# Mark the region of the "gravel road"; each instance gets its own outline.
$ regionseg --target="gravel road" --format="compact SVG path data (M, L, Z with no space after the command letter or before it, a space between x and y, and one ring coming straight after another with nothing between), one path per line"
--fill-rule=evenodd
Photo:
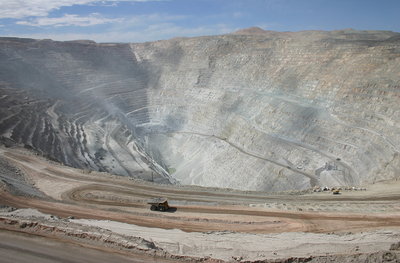
M253 235L255 240L262 235L293 233L293 236L307 232L313 235L320 232L324 235L335 233L341 235L352 232L359 234L364 231L374 231L378 229L398 230L400 226L399 202L400 198L399 188L400 183L396 181L367 186L367 191L342 191L341 195L335 196L328 192L316 193L309 191L301 191L281 193L248 192L226 189L205 188L193 186L184 186L162 185L130 178L119 177L104 173L82 171L53 162L27 149L0 148L0 162L2 173L3 188L0 192L0 204L7 205L18 208L34 208L41 212L63 218L71 216L78 220L101 220L98 222L117 222L147 228L155 229L155 232L162 233L160 229L169 230L178 229L190 235L225 231ZM161 241L156 245L172 255L206 257L204 249L194 246L181 250L171 249L178 244L182 245L186 242L179 239L182 234L175 234L170 237L167 246ZM167 197L172 208L164 213L150 211L147 200L153 197ZM263 250L245 255L246 247L240 246L243 255L237 256L260 260ZM329 253L347 253L347 245L339 244L342 248ZM220 252L219 260L227 260L229 252ZM303 246L308 245L312 237L304 238ZM211 242L217 242L218 237L207 236ZM280 256L292 256L281 252ZM227 242L226 249L233 245ZM250 249L252 242L247 241ZM395 236L398 232L389 232ZM315 255L322 255L313 250ZM269 257L274 258L272 251ZM154 240L161 237L153 236ZM368 252L366 247L362 252ZM101 223L102 228L108 229ZM201 252L191 253L196 250Z

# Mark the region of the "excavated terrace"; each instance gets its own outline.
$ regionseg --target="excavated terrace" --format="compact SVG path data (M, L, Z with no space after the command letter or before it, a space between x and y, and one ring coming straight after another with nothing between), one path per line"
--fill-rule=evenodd
M109 172L157 182L262 191L277 191L308 188L314 186L356 186L399 177L400 158L398 154L400 147L400 34L386 31L368 31L343 30L331 32L309 31L294 33L265 32L257 35L249 35L244 31L234 34L193 38L184 38L133 44L99 44L89 41L60 42L45 40L0 38L0 136L45 153L64 163L78 168Z

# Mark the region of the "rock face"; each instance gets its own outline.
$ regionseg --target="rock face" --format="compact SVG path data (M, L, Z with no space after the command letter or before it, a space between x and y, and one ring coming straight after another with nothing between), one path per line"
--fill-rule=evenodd
M49 154L67 164L86 169L110 171L116 174L163 182L252 190L271 191L301 189L316 185L359 185L376 181L399 178L400 159L399 154L400 145L400 34L386 31L306 31L297 33L262 31L253 28L228 35L175 39L134 44L99 44L89 41L58 42L47 40L0 38L0 134L17 142Z

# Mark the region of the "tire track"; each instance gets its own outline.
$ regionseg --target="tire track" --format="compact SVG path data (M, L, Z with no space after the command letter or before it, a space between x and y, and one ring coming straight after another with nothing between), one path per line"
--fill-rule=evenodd
M10 150L0 149L0 155L18 166L34 179L38 176L42 180L47 180L56 186L60 181L71 185L63 189L59 189L63 204L19 197L14 197L0 193L0 203L23 208L36 208L43 212L52 214L81 216L83 218L109 220L114 220L149 227L155 227L168 229L177 228L190 232L197 231L201 232L225 229L227 230L257 233L286 232L298 231L307 232L325 232L335 230L346 230L350 231L357 228L400 226L399 214L397 213L389 217L380 214L354 213L320 212L312 212L251 207L247 204L263 204L277 202L281 203L298 204L302 202L321 202L329 205L335 202L352 202L354 206L359 202L365 204L381 201L389 201L393 204L400 199L400 194L386 193L379 195L367 193L361 196L337 196L333 199L332 195L287 195L270 194L262 192L244 192L221 189L153 184L113 177L86 175L74 169L51 164L32 156ZM166 213L152 212L146 202L149 198L162 196L178 202L183 201L183 205L175 205L176 213L172 211ZM276 221L283 222L278 224L263 225L239 223L235 224L229 223L237 218L246 218L255 222ZM45 194L47 189L41 189ZM107 200L107 196L114 197ZM215 221L216 217L222 221Z

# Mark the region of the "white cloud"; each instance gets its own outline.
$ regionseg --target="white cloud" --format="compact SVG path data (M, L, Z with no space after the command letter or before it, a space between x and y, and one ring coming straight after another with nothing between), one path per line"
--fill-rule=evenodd
M102 5L111 7L123 1L128 2L169 1L167 0L0 0L0 19L5 18L13 18L19 20L15 24L25 26L38 27L43 29L29 28L32 33L17 34L18 37L22 37L40 39L51 39L60 41L82 39L89 39L98 42L138 42L151 41L163 39L169 39L176 36L191 37L206 35L214 35L228 33L236 30L223 24L206 26L195 26L189 29L186 24L178 25L177 21L184 21L192 17L185 15L174 15L163 13L144 14L135 16L131 15L118 17L114 16L105 16L99 13L85 14L78 14L70 13L55 17L48 16L50 13L63 7L78 5ZM87 29L81 29L78 34L72 31L66 32L69 26L87 27ZM96 25L108 25L96 32L90 31L89 27ZM48 30L51 28L59 28L56 30ZM10 34L7 36L14 36Z
M133 2L158 1L162 0L0 0L0 19L5 18L10 18L21 19L25 17L43 17L48 15L52 11L60 9L62 7L66 7L76 5L91 5L95 4L112 5L122 1L129 2Z
M85 17L80 17L74 14L64 14L64 17L54 18L42 17L30 20L31 21L19 21L15 24L24 25L41 27L48 26L58 27L67 26L90 26L116 22L120 21L120 19L108 19L101 17L98 13L94 13L90 15Z

